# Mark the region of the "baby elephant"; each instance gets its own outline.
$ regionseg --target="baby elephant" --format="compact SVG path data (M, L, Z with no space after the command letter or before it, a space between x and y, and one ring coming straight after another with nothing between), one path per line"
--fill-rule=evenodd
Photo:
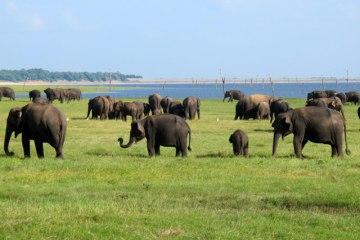
M249 151L248 152L249 144L248 137L245 132L241 131L243 130L238 129L230 136L229 141L229 142L233 144L233 151L234 155L244 155L242 156L248 157Z

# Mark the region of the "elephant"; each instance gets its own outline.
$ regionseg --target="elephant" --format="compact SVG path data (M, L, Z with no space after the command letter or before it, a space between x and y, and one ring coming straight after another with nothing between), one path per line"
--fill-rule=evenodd
M163 110L163 113L169 113L169 109L170 105L174 100L171 98L167 96L163 98L162 98L160 102L160 104Z
M248 137L246 134L246 133L239 129L238 129L231 134L229 141L233 146L233 154L237 156L239 155L243 155L244 157L248 157L249 153L249 142Z
M296 157L303 159L302 150L307 142L310 141L316 143L330 144L332 151L332 157L337 156L343 156L342 144L343 144L342 136L345 132L346 154L350 155L350 151L348 147L346 132L346 126L344 118L339 112L330 108L309 106L301 108L289 110L288 112L279 114L272 125L274 129L273 146L272 155L276 154L277 147L280 136L283 138L291 133L294 134L293 144Z
M123 119L121 111L122 107L124 103L124 102L120 100L113 103L113 112L111 113L109 113L109 118L112 119Z
M67 102L69 102L73 100L75 100L80 101L82 96L81 90L76 88L69 88L64 90L66 97Z
M306 103L306 106L312 106L323 107L327 107L338 111L341 112L341 113L345 120L345 116L343 110L343 105L341 101L338 97L331 97L329 98L321 98L308 100Z
M277 99L271 96L259 94L253 94L255 95L245 96L240 100L236 106L236 111L235 120L238 118L247 120L251 118L256 119L257 117L257 107L259 103L264 102L270 104Z
M243 98L245 95L244 93L238 90L228 90L230 91L226 91L224 94L223 103L227 97L228 98L229 98L228 102L232 101L231 102L235 99L235 100L239 100Z
M245 105L246 107L245 103L249 101L249 97L247 96L245 96L245 97L238 101L237 105L236 103L235 111L235 115L234 120L240 119L244 119L245 115Z
M66 97L66 92L64 92L64 89L58 88L53 89L49 88L48 88L44 90L45 94L46 94L47 98L50 102L52 102L57 99L62 103L66 100L67 96Z
M187 150L191 151L191 145L190 147L191 137L191 130L189 126L184 119L178 116L171 114L164 114L162 115L155 115L149 116L145 118L131 123L131 127L129 141L125 146L123 143L123 138L120 137L118 140L122 148L126 148L130 147L133 143L141 140L146 137L148 154L151 157L155 155L160 155L160 146L169 147L176 147L176 156L187 157ZM189 143L187 146L187 136L189 136Z
M9 151L9 144L12 133L15 132L15 139L22 132L22 145L25 158L30 157L30 140L34 140L38 158L43 158L44 156L43 143L48 143L56 150L56 158L62 158L63 154L62 150L65 139L67 124L66 120L62 112L52 105L45 103L30 103L22 107L12 108L8 114L4 145L4 150L7 156L15 155L14 153Z
M123 102L123 103L120 109L122 118L123 121L127 121L127 117L128 115L132 117L132 121L138 120L142 118L144 116L142 115L148 116L150 112L151 109L149 104L141 102Z
M270 108L269 103L265 102L260 102L257 107L256 110L256 119L269 119L270 117Z
M0 87L0 102L2 99L2 97L7 97L11 99L9 100L15 100L15 93L13 89L9 87Z
M337 93L337 91L333 90L325 90L325 92L328 98L333 97L335 97Z
M158 94L153 94L148 97L148 102L151 108L152 115L158 115L162 113L161 108L161 104L160 104L162 97Z
M274 100L276 101L271 102L270 107L270 122L273 122L274 119L278 114L286 112L291 109L289 104L286 100L280 99Z
M319 98L327 97L327 93L326 95L325 91L322 91L317 90L313 91L307 94L307 100Z
M169 112L170 114L174 114L185 119L185 112L184 107L181 102L177 101L173 101L172 103L171 101L169 108Z
M38 90L34 89L34 90L29 91L29 95L30 101L34 101L36 99L41 97L41 92Z
M355 91L349 91L351 92L347 92L345 93L347 102L350 102L356 105L360 104L360 93L359 93Z
M194 119L195 119L196 112L199 120L200 118L200 99L195 97L189 96L191 97L188 97L183 100L183 104L185 115L185 119L193 120Z
M340 92L341 93L336 93L336 95L335 96L339 98L341 100L342 104L345 104L347 100L346 95L344 93Z
M103 96L99 96L89 100L88 105L88 110L86 119L89 119L90 112L92 112L92 119L97 119L99 116L101 120L107 119L109 115L110 107L110 103L108 98Z

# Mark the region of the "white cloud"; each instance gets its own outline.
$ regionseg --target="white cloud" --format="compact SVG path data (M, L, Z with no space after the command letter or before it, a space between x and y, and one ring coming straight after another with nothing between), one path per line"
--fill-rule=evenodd
M15 2L15 1L10 0L6 0L5 3L5 8L9 16L12 17L13 21L17 22L22 25L32 30L36 30L36 31L45 29L46 27L46 22L45 20L38 12L23 8L19 7Z

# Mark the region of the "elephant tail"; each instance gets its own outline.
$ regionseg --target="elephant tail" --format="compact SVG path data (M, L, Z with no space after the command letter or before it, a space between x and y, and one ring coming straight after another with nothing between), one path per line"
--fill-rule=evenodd
M189 136L189 141L188 148L186 148L190 151L192 151L191 144L191 131L190 127L188 132Z
M347 136L347 132L345 118L344 119L344 129L345 143L345 147L346 145L345 151L347 155L351 155L351 152L349 148L348 147Z

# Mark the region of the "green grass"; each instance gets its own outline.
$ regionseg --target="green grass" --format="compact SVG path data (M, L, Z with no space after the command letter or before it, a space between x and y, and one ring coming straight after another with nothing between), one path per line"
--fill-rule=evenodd
M160 157L148 158L145 139L129 149L120 149L116 140L120 135L127 140L130 122L85 120L87 101L64 104L54 103L70 118L64 150L65 160L56 160L54 150L46 144L45 160L37 160L33 142L31 159L22 159L21 137L11 140L10 149L15 151L15 157L0 156L0 239L165 239L169 238L188 239L360 239L360 155L359 120L356 115L357 106L345 106L349 133L349 140L352 156L331 159L330 146L310 143L303 150L308 159L300 160L293 157L292 134L279 143L277 157L271 157L272 129L268 121L233 121L235 103L224 103L220 100L202 100L202 119L191 121L193 150L186 159L174 157L176 151L172 148L162 148ZM250 141L250 158L232 157L232 148L228 141L230 134L239 127L248 133ZM3 140L6 118L10 107L26 105L26 100L13 101L0 101L0 139ZM303 106L303 100L292 99L290 103L294 106Z

